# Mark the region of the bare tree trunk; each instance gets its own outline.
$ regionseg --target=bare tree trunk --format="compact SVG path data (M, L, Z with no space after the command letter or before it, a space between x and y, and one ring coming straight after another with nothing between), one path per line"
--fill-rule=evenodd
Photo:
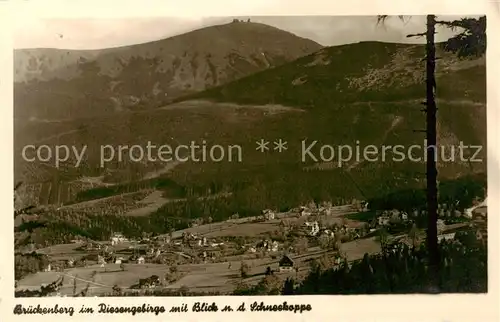
M427 15L426 50L426 96L427 146L426 174L427 180L427 195L428 217L427 240L427 245L429 253L429 274L431 285L437 291L439 283L439 257L437 237L437 173L436 162L437 148L436 113L437 111L435 99L435 89L436 85L435 76L435 62L436 58L435 37L435 31L436 19L435 15Z

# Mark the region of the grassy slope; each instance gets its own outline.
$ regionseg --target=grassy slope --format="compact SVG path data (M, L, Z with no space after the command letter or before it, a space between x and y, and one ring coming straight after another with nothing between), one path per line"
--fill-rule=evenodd
M326 48L312 55L301 58L291 63L250 76L220 87L211 89L183 99L204 99L234 102L242 104L281 104L305 109L307 113L284 116L272 122L263 121L259 127L270 137L282 137L296 143L303 138L316 139L321 143L354 145L357 139L362 147L368 145L422 144L424 137L412 130L424 128L425 120L419 103L425 96L424 63L420 61L423 56L423 46L367 42L357 44ZM485 85L485 66L483 60L459 61L450 54L441 52L437 73L438 90L437 94L439 110L438 116L440 143L445 144L458 144L461 139L466 144L486 144ZM350 171L366 189L380 192L377 187L391 181L401 181L402 187L410 181L422 183L423 165L412 162L395 163L387 161L371 163L361 163ZM453 177L470 172L470 166L458 162L440 167L441 176ZM483 171L487 168L483 165L474 165L473 171Z
M424 68L426 63L418 61L424 57L424 46L371 42L361 42L361 43L325 48L314 54L298 59L293 62L243 78L237 81L190 96L190 98L205 98L249 104L260 104L277 103L309 109L313 108L329 111L339 105L348 103L373 101L384 102L425 98ZM449 53L440 53L442 60L438 61L438 98L455 100L464 99L485 102L485 68L484 63L459 62ZM300 81L306 81L299 86Z

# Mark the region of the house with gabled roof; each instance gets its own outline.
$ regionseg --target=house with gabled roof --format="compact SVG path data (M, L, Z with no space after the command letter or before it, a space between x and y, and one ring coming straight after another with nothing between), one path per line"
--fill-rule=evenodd
M285 254L279 262L279 271L282 272L288 272L293 271L295 262L288 256L286 255Z

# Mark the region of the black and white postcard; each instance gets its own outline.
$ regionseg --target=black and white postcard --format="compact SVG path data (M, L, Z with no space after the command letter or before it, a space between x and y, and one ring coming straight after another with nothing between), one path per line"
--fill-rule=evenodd
M452 321L494 321L498 311L498 224L497 207L498 154L494 121L499 102L494 81L498 76L499 47L489 35L499 24L499 15L494 3L410 1L394 4L389 1L354 1L340 5L322 1L297 2L189 1L183 4L170 2L45 2L27 1L0 5L9 17L6 41L2 43L2 109L4 114L3 201L1 297L2 315L6 321L91 319L208 321L269 319L298 320L436 319Z

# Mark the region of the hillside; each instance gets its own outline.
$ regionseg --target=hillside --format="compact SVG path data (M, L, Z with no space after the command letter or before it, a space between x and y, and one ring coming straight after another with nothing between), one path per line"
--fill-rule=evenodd
M264 71L241 79L226 85L217 87L179 100L194 99L208 99L245 104L266 104L271 103L288 105L308 109L328 109L347 103L376 102L391 102L421 98L425 97L425 76L424 46L376 42L360 42L360 43L324 48L317 52L271 70ZM437 95L438 99L469 100L485 103L485 58L473 59L459 59L451 53L438 50L437 72L438 90Z
M262 70L279 65L316 51L321 48L319 44L273 27L262 24L247 22L234 22L228 24L208 27L166 39L148 43L109 49L84 51L79 50L37 49L16 50L14 57L14 71L15 87L14 91L15 117L19 119L65 119L86 116L100 115L108 112L155 107L187 93L191 93L222 84Z
M225 85L179 99L186 102L200 100L216 104L229 103L244 106L285 106L303 111L300 113L287 113L276 116L269 116L259 122L258 128L250 131L255 137L282 138L288 140L289 150L279 155L274 154L271 162L268 157L262 164L272 169L274 161L278 169L284 169L283 163L291 165L290 180L300 182L302 176L316 177L316 184L322 182L338 195L355 195L360 198L360 190L366 195L374 195L411 185L421 186L425 181L425 168L423 160L417 162L406 159L402 161L393 161L395 154L389 151L384 160L380 159L375 162L351 160L343 164L342 169L337 166L338 154L332 162L307 160L306 165L299 163L301 146L300 140L319 141L312 153L318 156L320 145L349 145L354 149L357 141L361 149L372 144L379 148L401 145L407 148L424 144L425 134L417 132L425 127L425 116L421 111L425 95L425 75L424 46L374 42L362 42L342 46L325 48L313 54L284 65L249 76ZM486 172L486 58L459 59L452 54L439 50L437 66L438 142L443 148L444 152L439 151L439 159L454 157L452 161L438 161L440 179L458 177L472 173ZM462 160L458 148L461 142L465 145L479 145L483 147L476 157L480 162ZM464 158L471 158L474 150L465 150ZM267 172L269 181L274 176L273 169ZM356 185L345 175L346 171L355 179ZM284 175L282 170L278 170L275 176ZM303 173L295 171L302 166ZM235 167L228 171L239 171Z
M425 117L421 110L425 92L423 54L423 46L368 42L328 48L286 64L181 99L163 108L54 123L33 122L28 126L15 128L16 179L28 183L23 191L25 200L43 205L81 202L101 198L103 205L71 210L94 220L105 221L109 231L127 229L110 226L121 223L138 231L185 225L187 220L209 215L215 220L223 220L236 213L246 216L259 214L262 209L289 209L312 200L344 204L353 198L368 199L425 185L425 166L423 160L393 160L394 153L388 151L385 158L373 161L351 159L338 166L338 156L332 161L301 160L301 140L319 141L312 152L318 158L321 145L376 146L423 145L424 134L413 131L425 128ZM443 181L471 175L483 177L486 171L486 71L484 59L461 60L440 51L437 72L438 126L439 144L447 146L463 144L485 146L477 158L483 158L484 162L474 163L460 160L455 150L455 161L438 163L439 178ZM110 162L99 168L98 147L102 145L145 145L149 141L156 145L169 144L173 146L204 140L210 145L241 145L243 152L242 162L182 162L178 164L159 162ZM74 158L58 170L51 164L23 163L19 158L19 148L26 144L88 144L87 158L79 168L74 168ZM134 201L152 190L162 191L162 198L178 200L164 205L146 216L132 219L125 214L141 205ZM263 153L256 151L256 140L270 140L270 151ZM288 142L288 149L280 153L273 150L273 141L281 139ZM199 198L212 195L225 197L209 199ZM123 194L139 191L139 196ZM123 195L114 199L107 199L112 195Z
M380 144L402 144L423 143L424 135L413 131L425 128L425 117L421 110L425 95L425 75L424 46L373 42L362 42L355 44L325 48L311 55L300 58L293 62L240 79L231 83L181 98L176 101L193 100L202 100L214 102L228 102L251 106L255 105L276 104L300 109L306 112L295 127L296 131L313 132L319 140L327 139L329 143L351 144L356 140L376 141ZM444 146L459 145L461 140L465 145L478 144L486 146L486 58L459 59L450 53L439 50L436 74L437 83L438 125L439 144ZM478 165L484 171L486 164ZM481 155L486 156L484 147Z

